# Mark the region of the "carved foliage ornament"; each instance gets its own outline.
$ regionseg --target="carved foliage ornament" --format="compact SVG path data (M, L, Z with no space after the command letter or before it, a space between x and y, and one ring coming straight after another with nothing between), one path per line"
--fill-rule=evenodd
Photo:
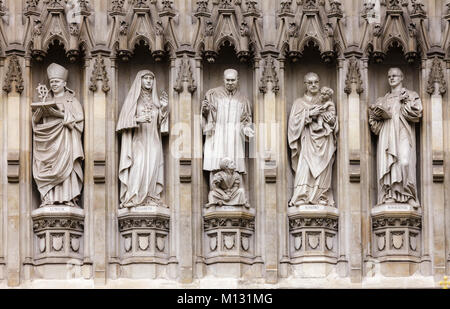
M97 81L102 81L102 91L106 93L110 90L110 88L108 84L109 80L107 74L106 67L104 62L104 58L103 58L99 55L95 58L94 67L90 81L89 89L94 92L97 91Z
M176 82L176 84L174 87L175 91L176 91L180 93L183 91L183 82L187 82L188 91L191 93L195 92L197 88L195 84L195 80L194 80L190 62L188 59L182 59Z
M266 93L268 89L268 83L271 82L272 84L272 90L274 93L278 93L279 89L279 80L277 74L277 70L275 65L274 60L272 57L268 57L265 61L265 65L263 71L261 79L260 91L263 93Z
M125 0L112 0L112 11L115 12L121 12L125 2Z
M354 82L356 85L356 93L361 94L364 90L362 86L362 82L360 70L358 62L356 59L351 59L349 63L349 65L345 82L345 86L344 91L345 93L350 94L352 90L351 86Z
M3 90L7 92L8 93L12 91L12 83L15 82L15 88L16 92L21 93L24 89L22 73L22 70L18 59L16 55L13 55L10 59L7 73L4 82Z
M26 11L33 10L37 9L38 3L39 5L39 0L27 0L26 3Z
M431 95L435 93L435 84L438 83L439 85L439 92L442 96L446 91L446 83L443 72L440 60L436 57L433 60L433 61L428 80L427 89L427 93Z
M291 5L292 7L292 0L282 0L280 4L281 7L280 12L281 13L293 13L292 10Z
M195 3L197 4L196 12L199 13L203 13L208 12L208 4L209 0L199 0Z

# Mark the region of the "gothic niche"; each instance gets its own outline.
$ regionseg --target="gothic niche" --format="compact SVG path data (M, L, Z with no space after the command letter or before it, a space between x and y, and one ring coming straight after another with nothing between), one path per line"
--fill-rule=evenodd
M203 149L203 168L205 188L203 193L204 251L206 264L211 264L227 262L239 269L253 263L255 253L254 234L255 209L251 192L257 192L250 188L255 182L254 165L249 148L254 144L253 113L253 95L252 70L248 63L240 62L233 47L229 41L225 41L214 64L205 63L203 73L202 115ZM234 114L225 115L223 106L239 106ZM232 134L233 138L223 141L223 134ZM219 141L225 144L221 146L212 148L213 143L217 146ZM225 123L235 123L232 128ZM233 142L235 145L228 145L227 142ZM234 118L224 119L230 116Z
M34 251L36 263L41 264L52 259L83 259L84 243L83 237L84 229L83 191L84 181L84 131L85 115L83 98L84 88L83 54L74 62L69 60L64 46L56 40L49 47L44 58L38 60L32 60L31 67L32 82L29 86L32 97L31 111L32 115L32 136L33 192L32 197L33 209L32 214L35 239ZM61 137L57 132L62 130L59 134L71 136L69 143L65 142L63 146L57 142ZM48 125L56 121L61 121L55 128ZM58 150L53 153L47 149Z
M135 47L131 58L118 62L117 88L119 94L116 109L116 123L118 175L118 193L117 200L120 241L119 253L125 277L139 277L143 274L133 273L133 269L126 266L133 261L138 261L151 272L150 277L158 277L150 264L155 261L163 265L167 264L170 249L169 244L170 204L168 200L166 188L173 186L168 171L170 162L168 138L170 115L173 102L170 102L168 92L170 66L168 62L157 62L152 58L148 43L141 41Z
M331 269L329 265L337 262L338 247L338 209L337 172L336 168L339 125L338 112L339 102L336 95L337 85L336 62L324 63L318 47L311 42L302 50L302 56L293 62L287 58L285 67L286 93L286 112L288 116L288 150L289 164L288 179L289 189L287 193L289 201L288 207L289 227L289 247L290 255L295 271L307 276L309 272L308 267L314 264L324 264L323 272L319 276L326 276ZM327 152L320 154L306 150L315 148L311 145L300 143L300 139L306 134L310 143L315 143L315 139L325 141L327 146ZM303 263L305 258L314 263Z
M401 43L393 42L387 51L385 60L381 62L371 57L369 63L369 79L377 82L369 83L368 124L371 131L371 145L370 152L372 164L371 183L372 252L374 257L381 261L381 272L387 276L389 272L389 264L395 264L395 260L402 259L411 264L405 263L398 267L403 267L405 275L410 275L415 272L417 263L420 259L422 215L421 192L420 150L422 146L420 138L421 122L423 106L422 99L418 94L420 87L421 73L419 60L411 61L405 57L404 49ZM393 125L395 121L399 121L398 125ZM391 128L393 132L388 133Z

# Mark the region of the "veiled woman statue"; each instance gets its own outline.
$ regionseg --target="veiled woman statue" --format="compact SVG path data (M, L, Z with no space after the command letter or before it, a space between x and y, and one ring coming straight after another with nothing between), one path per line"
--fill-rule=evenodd
M68 72L65 68L54 63L48 67L47 72L51 89L51 96L47 99L48 90L45 86L40 85L38 89L45 90L45 94L41 96L44 102L33 103L32 107L34 111L32 117L33 139L33 175L42 199L41 207L55 205L76 206L82 189L83 179L82 161L84 157L82 142L82 135L84 123L83 107L75 97L74 92L66 87Z
M158 96L155 75L150 70L143 70L138 73L129 91L121 110L117 126L117 131L122 133L120 161L119 166L120 194L120 207L162 205L160 197L164 184L164 164L161 134L168 133L168 96L164 91L160 100Z

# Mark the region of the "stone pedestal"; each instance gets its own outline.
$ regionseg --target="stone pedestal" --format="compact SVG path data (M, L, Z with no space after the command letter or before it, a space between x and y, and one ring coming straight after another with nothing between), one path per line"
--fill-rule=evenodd
M169 208L161 206L141 206L135 207L119 209L118 213L118 217L120 237L120 247L122 276L128 278L138 278L147 279L161 277L165 277L166 267L169 257L169 242L170 212Z
M47 206L36 209L32 213L34 235L34 249L35 263L40 264L48 261L61 262L68 259L83 259L83 250L84 212L82 208L63 206Z
M34 236L33 247L34 253L35 277L45 279L69 279L82 277L81 265L83 264L84 250L84 210L79 207L59 206L50 206L42 207L32 211L32 215Z
M203 245L205 257L205 264L209 265L208 273L218 277L227 277L242 276L245 271L253 264L255 256L255 241L254 237L255 225L255 209L242 206L212 206L208 208L204 208L203 216L204 224L204 238Z
M372 222L372 251L373 255L381 264L380 270L383 275L388 276L409 276L418 270L421 253L421 228L422 220L420 211L407 204L391 203L393 204L385 204L374 207L371 212Z
M337 262L338 254L338 218L339 216L337 208L319 205L305 205L297 207L288 207L289 229L289 244L290 258L293 268L294 276L299 277L322 277L327 276Z

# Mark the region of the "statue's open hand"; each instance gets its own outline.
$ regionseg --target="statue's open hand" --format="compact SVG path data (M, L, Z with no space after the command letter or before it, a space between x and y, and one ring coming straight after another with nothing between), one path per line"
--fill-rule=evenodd
M160 102L163 107L167 107L168 105L168 94L164 91L162 91L162 96L161 94Z
M253 137L254 135L254 130L250 127L244 127L243 132L245 136L249 137Z

